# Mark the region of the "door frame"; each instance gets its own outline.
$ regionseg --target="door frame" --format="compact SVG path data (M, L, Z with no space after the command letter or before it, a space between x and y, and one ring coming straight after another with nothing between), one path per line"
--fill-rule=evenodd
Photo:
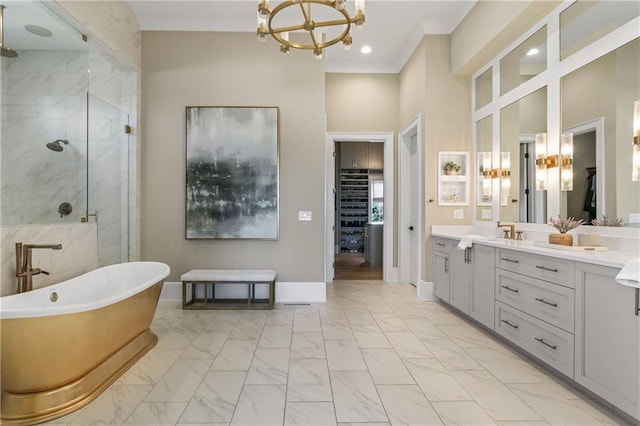
M344 141L355 142L371 142L384 143L384 214L385 218L383 232L383 281L388 282L397 281L397 269L393 267L394 215L395 200L394 195L394 132L367 133L351 132L327 132L325 142L325 252L324 256L325 270L325 282L332 282L334 277L335 223L335 152L336 142Z
M572 133L576 136L587 132L594 131L596 147L595 148L597 177L596 182L596 203L598 211L596 213L597 218L606 212L605 187L606 176L605 163L604 161L605 155L604 149L605 143L604 117L599 117L592 120L573 126L562 129L562 133ZM561 212L567 212L567 205L566 192L561 190Z
M412 196L411 192L412 184L411 179L410 156L408 144L412 137L416 136L416 151L418 171L418 180L416 189L417 195L417 228L413 231L417 233L416 246L412 249L416 250L417 261L416 270L417 277L413 277L416 286L420 285L422 270L422 252L424 213L424 197L423 193L424 171L424 164L422 150L422 140L421 117L419 113L415 118L405 125L399 133L399 140L398 149L399 153L398 166L399 183L398 188L399 195L398 210L399 220L398 247L399 251L398 256L399 280L402 284L411 282L411 274L409 257L411 253L411 235L409 234L411 202Z

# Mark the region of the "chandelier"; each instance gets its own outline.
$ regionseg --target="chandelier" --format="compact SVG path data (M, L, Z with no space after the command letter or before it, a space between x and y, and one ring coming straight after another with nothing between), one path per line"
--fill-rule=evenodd
M345 50L350 50L352 43L350 32L352 23L357 29L362 28L365 22L364 9L364 0L355 0L355 13L352 18L346 8L347 0L284 0L272 9L269 6L269 0L259 0L258 9L258 15L257 36L260 41L266 41L267 35L271 35L281 45L280 50L283 55L288 55L291 48L312 50L317 60L323 57L323 48L342 42ZM300 7L303 22L299 24L287 25L276 25L281 21L291 18L294 9ZM289 32L306 32L307 41L289 40ZM338 35L327 40L325 32L319 31L330 27L338 27ZM313 21L319 10L323 20ZM328 13L332 15L330 19L324 20Z

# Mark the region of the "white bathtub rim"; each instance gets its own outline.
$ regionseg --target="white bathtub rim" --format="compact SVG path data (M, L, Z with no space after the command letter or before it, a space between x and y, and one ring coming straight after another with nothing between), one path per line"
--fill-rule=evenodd
M96 269L74 278L29 292L0 297L0 319L10 319L40 317L78 313L102 308L116 303L127 298L140 293L155 284L165 279L171 273L168 265L160 262L144 261L128 262L111 265ZM64 298L65 284L76 283L105 274L109 269L124 268L150 268L149 278L123 291L98 300L84 303L67 304L54 302L50 302L49 297L52 292L58 293L59 299ZM46 300L46 306L22 306L14 307L10 305L19 298L33 298L35 303L39 298L41 303Z

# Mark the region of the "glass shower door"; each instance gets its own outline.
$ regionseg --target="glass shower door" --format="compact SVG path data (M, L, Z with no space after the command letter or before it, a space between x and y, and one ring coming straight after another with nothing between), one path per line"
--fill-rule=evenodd
M129 126L129 115L113 105L91 94L88 94L88 116L87 195L88 205L87 218L90 222L97 221L98 267L129 261L129 136L125 129Z

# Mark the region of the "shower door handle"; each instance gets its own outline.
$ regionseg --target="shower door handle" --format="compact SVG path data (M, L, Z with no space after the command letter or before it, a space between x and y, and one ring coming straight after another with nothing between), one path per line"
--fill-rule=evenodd
M81 218L81 222L84 223L88 223L89 221L89 217L93 217L95 218L95 222L93 223L97 223L98 221L98 211L96 210L95 209L93 213L88 213L88 210L85 217Z

